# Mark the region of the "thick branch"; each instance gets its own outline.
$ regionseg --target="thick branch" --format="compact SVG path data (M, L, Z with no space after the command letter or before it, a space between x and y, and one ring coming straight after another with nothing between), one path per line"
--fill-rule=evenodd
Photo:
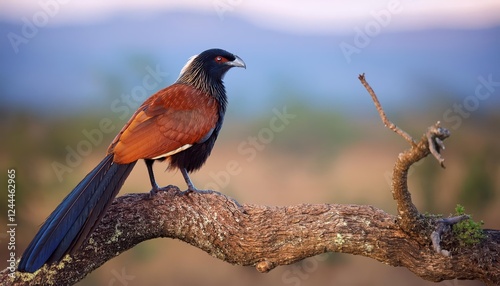
M435 134L437 133L428 132L422 136L421 140L409 149L399 154L393 169L392 184L392 190L393 196L397 203L397 208L401 227L406 231L410 233L416 233L425 234L424 241L428 238L428 234L422 231L426 227L422 217L416 207L413 203L411 198L411 194L408 189L408 182L407 178L409 169L413 164L428 156L431 152L432 147L428 143L437 140L443 140L449 136L447 129L438 128L439 123L429 129L443 131L443 133ZM440 160L441 164L445 160Z
M161 237L177 238L203 250L213 256L233 264L255 266L261 272L268 271L279 265L290 264L305 258L325 252L341 252L367 256L390 265L405 267L424 279L435 281L450 279L479 279L489 283L500 283L500 269L497 264L500 251L500 231L487 231L488 238L476 247L459 251L451 257L445 257L435 252L430 241L423 245L401 229L395 217L371 206L324 204L275 207L251 205L238 206L230 199L216 192L181 195L177 187L170 187L164 192L158 193L153 199L149 199L149 194L131 194L117 198L81 252L57 265L45 266L34 274L17 273L14 280L9 280L5 269L0 276L0 284L29 285L53 284L58 285L73 284L107 261L139 243L149 239Z

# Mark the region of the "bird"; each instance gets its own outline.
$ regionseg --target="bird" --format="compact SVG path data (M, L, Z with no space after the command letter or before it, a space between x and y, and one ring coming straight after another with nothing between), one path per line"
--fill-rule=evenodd
M87 241L139 159L144 159L152 188L150 192L152 196L161 189L156 182L153 171L153 162L166 160L169 164L168 168L180 170L187 185L186 194L197 191L188 174L200 169L210 155L222 126L226 110L227 98L223 79L227 71L233 67L247 68L245 62L239 57L223 49L210 49L190 58L182 69L177 80L171 85L157 92L144 101L112 141L103 160L72 190L49 216L24 252L18 266L18 271L33 273L44 265L59 261L67 254L74 254Z

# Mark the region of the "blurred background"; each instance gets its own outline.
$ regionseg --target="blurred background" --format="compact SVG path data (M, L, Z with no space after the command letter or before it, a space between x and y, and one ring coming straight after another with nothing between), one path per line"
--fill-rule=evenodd
M20 256L42 222L76 184L102 159L109 143L138 106L150 95L175 81L180 70L189 57L209 48L220 47L239 55L247 63L247 69L231 70L225 78L229 101L225 124L211 157L202 170L191 176L197 187L215 189L247 204L288 205L304 203L333 203L370 204L395 215L395 206L390 190L391 169L399 152L408 147L405 141L383 126L368 94L356 77L364 72L391 120L418 139L437 119L452 132L444 152L446 169L441 169L432 157L411 168L409 179L413 200L421 212L450 215L458 202L478 221L483 220L485 228L500 229L500 9L500 2L495 0L467 1L272 1L217 0L209 1L30 1L0 2L0 128L1 134L0 165L2 186L7 186L7 169L16 169L16 253ZM326 254L261 274L251 267L232 266L178 240L158 239L143 243L105 264L77 285L432 285L403 268L395 268L364 257L345 254ZM140 162L125 184L122 193L147 192L150 188L146 168ZM174 184L183 189L185 185L179 172L165 172L166 164L156 164L157 179L163 185ZM0 255L7 258L6 214L0 220L2 226ZM471 281L444 281L440 285L482 285ZM0 213L7 214L6 195L0 206ZM1 259L0 268L6 268L6 259Z

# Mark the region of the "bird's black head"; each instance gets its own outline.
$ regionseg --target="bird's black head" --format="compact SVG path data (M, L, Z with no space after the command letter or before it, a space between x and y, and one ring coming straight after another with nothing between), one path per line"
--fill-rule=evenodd
M233 54L221 49L209 49L198 55L191 57L181 71L177 83L181 83L190 85L216 96L216 93L221 93L225 96L224 86L222 81L225 74L231 67L241 67L246 68L246 66L242 59Z

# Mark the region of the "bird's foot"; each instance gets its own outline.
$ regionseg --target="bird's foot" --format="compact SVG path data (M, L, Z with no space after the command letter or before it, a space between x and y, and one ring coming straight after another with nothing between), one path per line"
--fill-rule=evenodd
M188 195L192 193L201 193L205 192L203 190L199 190L193 186L188 187L185 191L180 192L180 194L181 196Z
M178 192L179 196L183 196L188 195L192 193L201 194L217 194L222 196L226 198L228 202L232 204L236 210L237 209L240 213L246 214L247 213L244 207L241 205L235 200L231 198L230 198L223 194L219 192L211 190L200 190L194 187L195 186L190 186L189 188L184 191Z
M192 193L207 194L213 193L215 191L209 190L203 190L197 189L197 188L193 186L189 186L185 191L180 192L180 194L181 196L188 195Z
M158 193L164 191L166 191L168 187L159 187L157 184L156 186L152 186L154 187L150 190L149 194L149 198L151 199Z
M154 188L150 190L149 195L149 199L153 199L154 196L158 193L159 189L160 188Z
M186 196L190 194L191 193L199 191L197 190L188 189L184 191L182 191L178 194L181 196Z

